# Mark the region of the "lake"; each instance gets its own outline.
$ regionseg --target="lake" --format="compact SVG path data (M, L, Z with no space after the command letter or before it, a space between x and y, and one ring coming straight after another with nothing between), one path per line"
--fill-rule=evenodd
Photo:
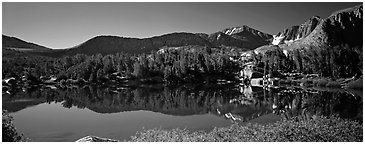
M87 135L91 135L121 140L129 140L131 136L144 129L158 128L165 129L179 128L194 131L202 130L209 131L216 127L228 126L234 123L245 124L249 123L268 124L273 123L281 119L297 116L305 118L310 118L315 115L322 115L326 116L337 115L342 118L357 120L362 122L362 91L352 91L340 89L287 87L283 88L268 88L244 86L232 84L230 85L183 85L171 87L160 85L142 85L138 87L106 86L73 86L62 88L58 88L51 86L44 86L36 88L14 90L9 94L3 92L2 101L3 109L7 110L14 118L14 123L18 130L33 141L74 141Z

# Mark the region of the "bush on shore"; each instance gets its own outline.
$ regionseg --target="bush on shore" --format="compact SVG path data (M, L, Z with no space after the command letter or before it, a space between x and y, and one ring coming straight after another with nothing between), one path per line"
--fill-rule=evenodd
M3 110L2 113L2 141L5 142L16 142L25 141L25 140L24 136L17 131L13 123L13 117L8 114L7 111Z
M319 117L315 117L309 120L299 120L299 118L295 118L288 120L283 120L273 124L266 125L250 124L242 126L235 124L228 127L219 128L215 128L210 132L199 131L197 132L190 132L185 129L174 129L170 130L154 129L144 130L140 132L137 132L136 136L132 136L131 141L140 142L203 142L205 141L214 142L285 142L289 141L292 142L354 142L363 141L362 124L356 121L344 120L337 117L333 117L327 118L320 116Z

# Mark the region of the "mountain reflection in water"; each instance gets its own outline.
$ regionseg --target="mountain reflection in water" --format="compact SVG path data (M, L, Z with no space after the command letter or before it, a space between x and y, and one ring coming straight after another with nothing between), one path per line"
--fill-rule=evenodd
M3 108L16 116L20 111L37 106L44 103L53 104L60 104L65 108L69 108L88 109L96 113L103 114L108 114L138 111L147 111L159 113L172 116L193 116L209 114L234 122L242 123L251 122L266 124L275 122L281 118L287 118L297 116L310 118L314 115L322 115L327 116L334 115L338 115L343 118L354 119L362 122L362 95L351 94L341 89L327 89L311 88L307 89L295 88L264 89L259 87L241 86L235 85L223 86L219 85L203 86L191 86L185 85L177 87L151 86L148 85L139 87L123 87L113 86L103 87L93 86L75 87L53 89L49 87L13 90L11 94L3 94ZM205 128L200 128L196 124L194 130L208 130ZM216 125L221 126L212 122L211 129ZM208 122L211 117L208 119L198 119ZM70 138L65 141L72 141Z

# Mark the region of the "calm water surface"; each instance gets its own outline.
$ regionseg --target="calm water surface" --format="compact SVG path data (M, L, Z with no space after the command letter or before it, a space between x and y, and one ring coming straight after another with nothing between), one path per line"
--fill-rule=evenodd
M295 116L308 117L315 115L337 115L341 117L362 121L362 91L350 92L338 89L308 88L310 89L294 88L265 89L258 87L248 87L235 85L191 86L184 85L179 87L145 86L135 88L114 86L104 87L92 86L61 88L54 89L47 87L28 89L22 89L14 91L10 94L3 94L3 109L7 109L14 118L14 123L18 130L22 132L33 141L74 141L87 135L92 135L123 140L127 140L138 131L154 128L169 129L175 128L188 129L192 131L202 130L207 131L211 130L215 127L222 127L237 123L241 124L252 123L266 124L275 122L281 119Z

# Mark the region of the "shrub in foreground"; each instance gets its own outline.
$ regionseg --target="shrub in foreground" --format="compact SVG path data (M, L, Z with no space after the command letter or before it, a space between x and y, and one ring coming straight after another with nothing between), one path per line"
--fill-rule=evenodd
M144 141L153 142L199 142L203 141L220 142L267 142L265 141L276 142L278 141L283 142L289 141L310 142L346 142L350 141L353 142L362 141L362 124L355 121L345 120L335 117L326 118L324 117L315 117L310 120L299 120L297 117L289 120L283 120L273 124L266 125L250 124L242 126L235 124L228 127L219 128L215 128L210 132L199 131L197 132L190 132L185 129L175 129L169 130L155 129L145 130L137 133L136 136L132 136L131 141L135 141L140 142Z
M9 115L6 111L3 110L2 113L2 141L5 142L14 142L23 141L25 140L23 136L23 134L19 134L16 129L12 121L13 121L13 117Z

